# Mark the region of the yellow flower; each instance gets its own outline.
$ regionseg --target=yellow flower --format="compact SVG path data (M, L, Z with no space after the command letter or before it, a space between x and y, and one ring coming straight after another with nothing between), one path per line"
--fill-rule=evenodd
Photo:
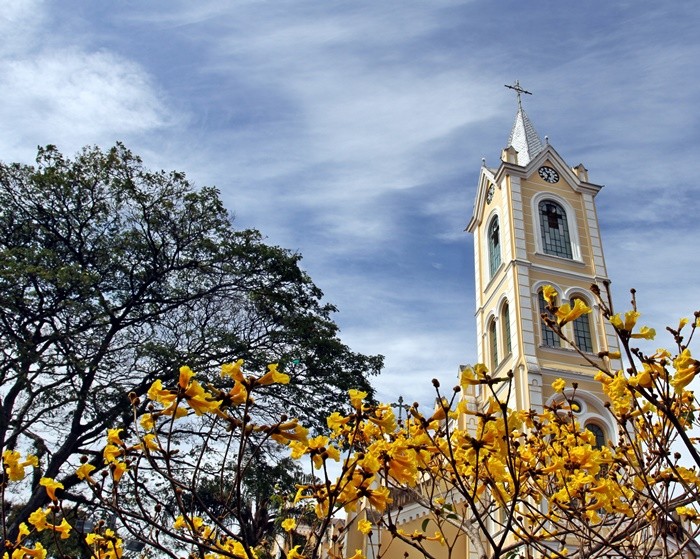
M625 318L623 323L619 313L615 315L610 318L610 322L616 329L620 330L624 330L628 332L632 331L640 314L640 313L636 311L630 310L625 313Z
M33 455L28 455L24 461L21 461L21 455L18 451L12 450L5 450L2 456L5 467L5 470L11 481L19 481L23 479L25 475L24 468L28 466L38 467L38 458Z
M464 390L471 385L477 385L481 383L480 379L477 378L474 371L471 367L468 366L461 370L460 379L460 387Z
M690 350L687 348L673 360L673 365L676 371L676 372L670 382L677 394L682 394L686 386L693 380L697 373L699 362L693 359L691 356Z
M22 522L19 527L16 543L19 543L22 539L28 535L29 535L30 531L26 523Z
M148 450L158 451L160 448L158 444L156 435L152 433L148 433L143 437L143 441L145 445Z
M151 413L144 413L141 417L139 421L140 424L143 429L149 431L154 429L155 425L154 418Z
M277 371L278 364L269 364L268 367L268 372L258 379L257 378L256 384L261 385L269 385L274 383L281 384L288 384L290 379L289 375L282 373Z
M286 531L286 532L290 532L294 530L296 527L296 520L293 518L288 518L284 520L283 520L281 524L282 529Z
M320 435L307 441L291 441L289 445L292 449L292 458L298 458L307 452L312 458L315 469L320 469L323 465L325 460L329 458L338 461L340 457L338 449L332 446L328 437Z
M247 390L244 385L240 381L236 381L232 389L229 391L228 396L230 403L237 405L244 403L248 398L248 394Z
M328 426L331 430L335 431L339 430L342 426L347 425L350 421L350 417L346 417L341 415L337 410L327 417L326 421Z
M240 541L229 539L223 542L220 539L217 543L217 547L225 553L214 555L208 554L204 555L204 559L208 559L212 557L219 559L222 557L235 557L241 559L248 559L252 555L252 559L257 559L257 554L255 549L249 548L250 556Z
M71 526L64 517L59 525L48 525L52 530L60 534L60 539L66 539L70 538Z
M299 424L296 418L290 421L274 426L270 431L270 435L272 439L281 444L287 444L291 441L298 441L306 443L308 439L308 430Z
M119 482L121 478L126 471L127 467L126 463L120 461L116 461L111 464L112 476L115 483Z
M185 398L190 407L194 410L196 415L200 416L206 413L214 411L221 405L222 400L213 400L214 396L208 392L205 391L197 381L191 381L185 392Z
M367 397L368 393L366 392L355 389L350 389L348 392L350 399L351 405L356 409L361 409L363 401Z
M369 417L369 421L375 424L386 432L393 432L397 426L395 415L390 406L383 405L376 408L374 415Z
M551 305L555 304L558 294L554 287L550 285L545 285L542 291L543 296L546 302Z
M435 421L441 421L445 419L449 410L449 403L446 398L442 397L438 403L436 403L436 408L434 413L428 420L429 423Z
M241 368L244 362L241 358L234 363L223 364L221 368L221 376L225 376L233 378L236 382L244 382L244 377Z
M682 506L675 509L677 514L692 522L697 524L700 523L700 516L697 510L689 506Z
M387 505L392 502L389 489L386 487L380 487L376 489L369 490L367 495L369 503L377 510L381 512L385 510Z
M124 442L120 439L119 433L124 429L118 428L108 429L108 433L107 438L108 443L116 445L124 445Z
M299 551L299 545L298 545L289 550L287 554L287 559L304 559L304 557Z
M361 550L360 549L356 549L355 552L355 554L348 559L365 559L365 558Z
M481 379L485 379L487 374L489 371L488 367L483 363L477 363L474 367L474 372L477 378Z
M116 484L120 480L126 471L126 462L113 462L110 464L110 468L112 471L112 478Z
M362 519L358 521L358 529L361 533L366 535L370 533L372 530L373 526L371 522L365 519Z
M65 489L62 483L46 477L42 477L40 481L40 485L45 487L48 497L53 501L57 501L56 492L57 489Z
M41 543L37 542L35 545L34 549L32 549L22 546L14 550L12 554L12 559L24 559L28 557L35 559L45 559L47 555L47 551L43 547Z
M170 406L176 401L177 395L169 390L163 389L162 381L159 379L154 381L147 393L149 399L157 402L166 407Z
M291 450L291 457L296 460L300 458L305 454L308 449L307 443L300 441L290 441L288 446Z
M85 536L85 540L88 545L93 546L93 559L120 559L123 555L123 543L121 539L116 536L113 530L109 529L105 529L103 534L90 533Z
M297 490L293 503L295 504L302 500L303 499L311 498L312 496L306 494L309 487L308 485L297 485Z
M88 463L84 463L77 469L76 473L77 477L81 480L91 479L89 474L96 469L93 465Z
M563 325L567 323L575 320L581 316L592 312L592 310L587 306L583 300L579 299L575 299L574 306L572 309L569 304L565 304L560 307L559 308L556 313L557 321L559 325Z
M195 374L190 367L186 366L182 366L179 371L179 379L178 383L180 387L184 390L187 388L192 378Z
M655 329L647 327L648 326L643 326L638 333L631 334L630 338L644 339L649 340L653 340L656 335Z
M40 532L44 530L48 525L46 513L42 508L37 508L34 512L30 514L28 520L36 530Z
M562 393L566 385L566 383L563 379L559 378L557 378L551 385L555 392L560 393Z
M104 460L108 463L114 462L117 458L123 454L124 450L112 444L108 444L103 451Z

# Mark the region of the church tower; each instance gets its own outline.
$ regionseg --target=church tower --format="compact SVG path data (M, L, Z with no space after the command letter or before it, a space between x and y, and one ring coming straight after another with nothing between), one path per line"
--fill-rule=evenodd
M615 439L615 431L602 402L599 385L592 378L596 371L546 327L541 318L545 304L541 289L549 283L558 291L558 305L580 298L594 311L565 326L565 334L595 361L600 351L618 351L617 340L611 326L603 321L591 289L591 284L598 284L605 298L609 283L594 200L603 186L589 182L588 172L582 164L571 168L545 138L541 140L522 106L521 94L526 93L517 83L510 87L517 92L518 108L507 145L496 168L482 166L472 216L466 229L473 234L474 244L478 361L486 364L494 375L502 376L511 369L514 374L513 400L509 402L511 408L540 410L554 399L551 383L557 378L578 383L579 421L601 438Z
M513 371L512 386L499 382L497 395L510 409L540 412L567 397L577 405L570 408L580 426L592 431L597 446L617 441L617 428L605 405L600 383L593 379L598 369L589 362L601 363L600 353L620 351L614 330L603 318L591 288L594 284L600 287L606 306L611 307L607 287L609 283L597 216L595 200L603 186L589 182L588 172L582 164L571 168L546 139L542 140L522 107L521 95L527 93L517 83L510 88L517 92L517 110L513 127L497 168L481 167L472 216L467 227L474 240L476 311L478 362L486 364L493 376L502 378ZM345 550L361 549L367 558L383 554L384 559L424 556L420 552L385 529L377 529L372 541L352 521L345 543ZM593 311L565 325L564 334L575 343L583 355L563 343L544 323L541 316L546 312L542 289L551 284L558 293L558 306L581 298ZM392 495L391 522L405 533L422 535L427 527L437 525L431 511L415 494L419 489ZM448 521L444 538L457 538L448 553L436 539L426 538L424 544L433 556L457 559L475 559L478 555L477 537L486 538L483 533L468 532L469 521L456 527ZM469 412L458 415L456 427L473 433L479 422L476 411L484 407L486 393L480 391L481 385L470 385L463 388L462 396ZM500 529L496 514L485 519L489 534L496 534ZM427 500L443 496L438 485L427 483ZM566 380L564 395L553 390L552 383L559 378ZM370 518L373 513L364 508L354 517ZM457 507L443 510L465 511L464 519L474 510ZM609 365L616 370L622 365L615 361Z

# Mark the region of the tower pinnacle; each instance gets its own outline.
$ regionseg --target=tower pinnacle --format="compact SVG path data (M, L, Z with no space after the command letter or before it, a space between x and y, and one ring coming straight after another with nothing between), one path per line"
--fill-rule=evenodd
M527 165L544 147L533 125L524 110L522 106L521 94L527 94L532 95L532 93L523 89L516 79L514 85L506 85L504 86L517 92L518 109L513 127L508 140L508 146L512 146L518 153L518 165L523 166Z
M523 89L520 85L517 79L513 85L509 85L505 84L504 86L517 92L517 100L519 109L522 110L521 95L522 93L532 95L532 93Z

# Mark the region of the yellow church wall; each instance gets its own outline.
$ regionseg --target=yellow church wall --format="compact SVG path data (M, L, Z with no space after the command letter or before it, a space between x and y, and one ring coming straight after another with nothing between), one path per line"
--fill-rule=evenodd
M592 275L596 272L593 267L592 250L590 243L590 233L582 195L571 188L563 178L553 185L540 180L539 175L535 174L527 180L521 181L522 206L522 213L525 230L525 239L528 258L533 264L548 267L555 267L560 271L567 271ZM537 250L537 242L536 235L540 236L539 221L539 216L533 214L532 199L543 191L552 192L554 200L558 198L565 201L573 210L573 216L567 211L567 220L571 234L574 223L576 228L576 237L578 241L578 258L572 260L544 254ZM574 236L571 236L573 245Z
M593 376L599 371L586 363L573 349L563 348L553 348L539 347L537 356L541 367L545 370L555 370Z
M510 287L513 281L507 281L515 275L513 268L506 270L505 274L497 274L492 283L489 283L487 292L483 296L480 306L483 310L477 316L477 320L480 325L479 331L488 338L489 334L488 327L492 317L498 317L497 332L499 351L499 360L496 366L490 362L491 358L490 354L486 351L480 357L480 361L486 364L492 372L496 372L514 367L518 356L523 353L519 351L517 326L519 319L519 311L515 293ZM511 349L509 353L506 349L504 337L505 331L502 314L503 306L507 301L510 315ZM481 347L489 347L487 338ZM502 262L502 266L507 265Z
M367 511L362 509L356 517L350 518L351 523L346 533L345 542L345 557L351 557L357 549L364 550L367 544L367 537L358 530L356 529L357 523L360 519L365 519L367 516ZM367 556L372 556L370 555L364 554Z
M391 535L388 530L382 529L378 534L373 532L372 539L378 538L380 545L380 552L382 559L424 559L425 555L410 545ZM430 519L424 529L423 523L430 518L419 505L414 503L407 506L396 523L399 528L409 535L415 532L424 533L430 538L437 530L437 524ZM469 543L464 533L454 526L449 524L443 524L442 528L446 543L452 546L452 551L449 559L469 559ZM447 557L447 546L438 541L424 541L422 543L428 553L434 557ZM369 552L370 541L368 538L367 547ZM365 556L372 557L371 553ZM348 548L349 552L355 550Z
M492 200L485 208L483 221L478 228L476 235L478 242L474 249L478 254L479 261L484 262L488 262L488 242L487 240L488 228L494 215L498 215L500 228L502 237L504 229L504 220L508 217L503 215L500 209L503 203L503 188L494 187ZM482 295L489 290L492 278L490 276L488 266L482 266L479 271L480 275L478 279L480 285L477 293ZM501 265L503 266L506 260L502 250L501 259Z
M577 391L582 392L589 392L595 395L603 401L607 401L603 392L602 392L600 383L592 379L588 380L579 377L574 380L568 379L566 374L543 374L543 398L546 401L554 395L554 391L551 387L552 383L559 378L564 378L567 382L567 386L570 387L572 382L576 382L578 386Z

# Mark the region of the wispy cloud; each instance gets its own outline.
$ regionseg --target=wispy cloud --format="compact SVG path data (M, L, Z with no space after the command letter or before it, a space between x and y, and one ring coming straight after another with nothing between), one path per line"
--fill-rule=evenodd
M39 2L20 7L10 2L11 9L4 14L0 27L12 40L3 42L4 47L0 48L0 88L2 92L0 137L3 144L3 158L31 159L37 145L52 143L71 153L87 144L112 144L117 140L163 128L172 123L173 117L168 111L163 95L148 72L138 63L106 50L89 51L80 47L77 40L66 46L55 46L56 36L47 34L50 19Z

